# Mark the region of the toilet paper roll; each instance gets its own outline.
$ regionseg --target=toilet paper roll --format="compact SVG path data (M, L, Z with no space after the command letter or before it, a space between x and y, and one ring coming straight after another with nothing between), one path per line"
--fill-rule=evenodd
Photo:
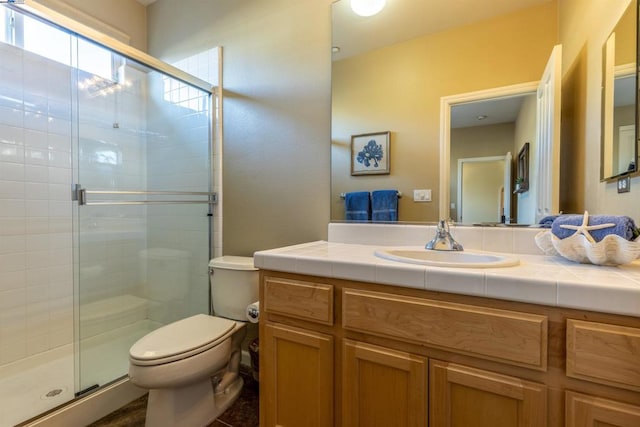
M253 303L248 305L246 309L246 315L248 319L251 323L258 323L259 321L259 301L257 301Z

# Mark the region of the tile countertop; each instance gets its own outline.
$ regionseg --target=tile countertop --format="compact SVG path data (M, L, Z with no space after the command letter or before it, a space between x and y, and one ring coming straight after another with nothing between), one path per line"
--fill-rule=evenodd
M448 268L417 265L385 260L374 255L374 250L386 247L382 245L319 241L257 252L253 255L255 266L262 269L423 289L547 305L634 316L640 317L640 260L621 266L598 266L574 263L559 257L520 253L515 254L521 259L519 266L499 268ZM509 251L509 256L518 251Z

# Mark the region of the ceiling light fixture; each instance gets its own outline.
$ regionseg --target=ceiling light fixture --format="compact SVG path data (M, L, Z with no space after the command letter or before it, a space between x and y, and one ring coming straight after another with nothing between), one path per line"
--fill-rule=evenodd
M360 16L367 17L375 15L381 11L386 5L386 0L351 0L350 4L352 9L356 14Z

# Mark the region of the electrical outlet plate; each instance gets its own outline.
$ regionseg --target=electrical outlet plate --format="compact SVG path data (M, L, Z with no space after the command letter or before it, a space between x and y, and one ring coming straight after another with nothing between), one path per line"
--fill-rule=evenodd
M429 189L418 189L413 191L413 198L414 202L430 202L431 200L431 190Z
M617 191L618 193L622 193L629 192L630 190L630 176L629 175L618 178L617 185Z

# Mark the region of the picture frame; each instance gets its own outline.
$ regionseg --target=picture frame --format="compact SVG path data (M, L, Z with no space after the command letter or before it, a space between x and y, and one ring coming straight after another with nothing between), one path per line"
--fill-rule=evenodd
M517 159L516 176L514 193L523 193L529 191L529 149L530 143L526 142L521 149L518 155Z
M368 133L351 136L351 176L364 175L379 175L390 174L390 131L380 132Z

